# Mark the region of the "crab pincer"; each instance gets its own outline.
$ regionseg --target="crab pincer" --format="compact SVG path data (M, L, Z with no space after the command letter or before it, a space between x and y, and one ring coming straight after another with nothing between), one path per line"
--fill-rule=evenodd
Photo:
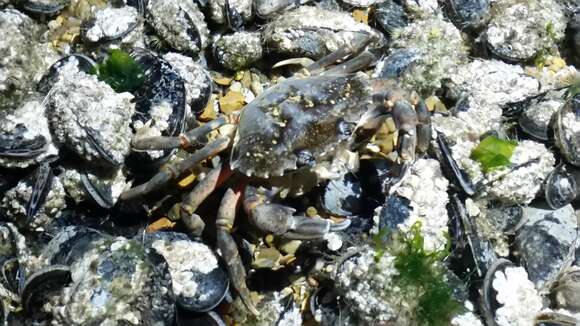
M319 239L331 232L338 231L345 229L351 224L349 219L339 223L334 223L329 220L320 218L313 218L305 216L293 215L297 210L280 204L269 203L269 194L251 186L247 186L245 191L244 202L244 208L255 226L259 229L287 239L306 240Z

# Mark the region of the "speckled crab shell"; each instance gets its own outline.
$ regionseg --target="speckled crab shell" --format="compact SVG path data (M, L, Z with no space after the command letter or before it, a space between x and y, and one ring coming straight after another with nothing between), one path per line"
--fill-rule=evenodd
M247 175L265 178L272 176L281 176L287 171L294 170L298 168L304 156L314 160L313 165L333 157L336 150L347 144L351 134L350 128L344 128L345 124L356 124L367 110L368 105L371 101L371 90L368 77L361 73L348 75L336 76L318 76L305 79L292 78L270 88L245 107L240 119L231 156L231 167Z

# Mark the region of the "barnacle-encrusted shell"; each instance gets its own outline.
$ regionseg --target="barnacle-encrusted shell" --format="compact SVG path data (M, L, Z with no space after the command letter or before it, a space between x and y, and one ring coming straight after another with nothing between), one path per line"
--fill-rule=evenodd
M232 167L248 175L255 175L261 177L280 176L287 170L297 169L298 156L301 150L308 150L309 154L319 163L328 157L332 157L335 152L350 136L341 131L341 123L356 123L366 111L370 98L370 88L366 76L360 73L347 76L321 76L304 79L289 79L267 90L247 106L241 115L233 150L231 162Z
M285 13L267 25L263 33L263 39L269 50L284 54L319 58L345 45L350 46L354 41L366 37L374 31L367 25L358 23L347 13L325 10L314 7L302 6L295 10Z
M203 16L195 2L191 1L173 0L158 0L154 1L150 1L147 10L147 20L160 36L165 41L173 48L181 52L195 55L205 48L207 44L209 33Z
M52 134L56 143L66 146L87 161L102 166L121 165L130 147L131 132L129 125L134 109L134 104L130 102L134 97L128 93L117 93L106 83L98 81L96 77L77 71L60 80L55 84L47 101L47 115Z

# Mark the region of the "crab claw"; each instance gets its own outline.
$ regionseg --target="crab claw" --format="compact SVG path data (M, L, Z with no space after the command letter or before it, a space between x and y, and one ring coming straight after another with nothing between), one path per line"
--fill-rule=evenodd
M400 133L398 141L398 151L401 158L405 161L413 161L415 157L415 150L417 147L417 126L419 123L417 113L413 108L411 104L403 100L399 100L392 106L392 116L396 126Z
M417 150L420 154L426 152L429 148L432 136L431 116L425 103L422 99L416 106L417 118L418 118L417 133Z
M334 223L329 220L304 216L292 215L296 211L292 208L277 204L261 204L252 209L250 216L251 220L260 230L289 239L304 240L308 240L321 238L330 232L345 229L350 225L350 219L340 223Z

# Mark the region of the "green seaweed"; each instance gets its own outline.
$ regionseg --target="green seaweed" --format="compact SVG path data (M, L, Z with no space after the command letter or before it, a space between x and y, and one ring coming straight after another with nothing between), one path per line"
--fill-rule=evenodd
M138 89L143 83L145 79L145 71L143 67L133 59L129 53L119 49L111 49L109 55L103 63L95 65L91 70L90 73L96 75L98 79L108 84L117 92L132 92Z
M417 298L417 305L413 314L418 325L441 326L448 325L451 318L462 309L462 305L454 298L451 287L447 284L444 274L446 269L439 263L449 255L449 245L439 250L429 251L424 248L424 238L421 232L421 224L417 221L407 233L394 234L389 245L384 241L384 237L380 236L383 230L374 239L376 252L382 256L385 252L390 250L395 257L394 265L400 275L394 280L404 293L408 293Z
M388 228L384 228L379 231L379 233L374 235L372 239L373 239L375 255L375 262L378 262L382 257L385 253L388 245L389 239L390 231Z
M517 142L504 140L498 138L494 136L489 136L482 140L479 144L472 152L470 157L479 162L486 173L500 167L507 166L511 164L510 160L514 150L517 145Z

